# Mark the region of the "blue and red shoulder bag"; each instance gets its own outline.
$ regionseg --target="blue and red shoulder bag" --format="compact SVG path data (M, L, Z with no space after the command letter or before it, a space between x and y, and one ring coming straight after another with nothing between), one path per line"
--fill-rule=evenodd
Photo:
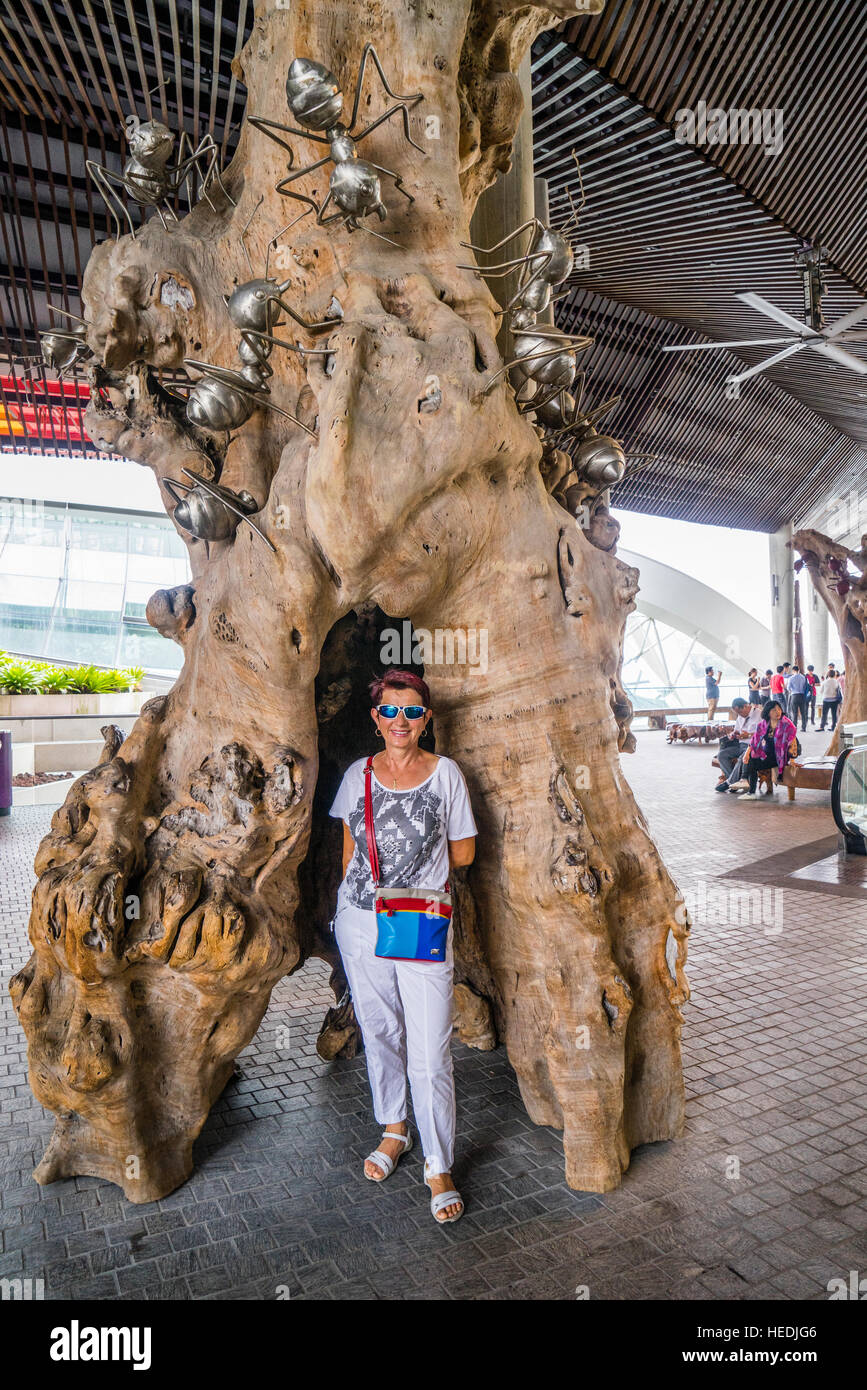
M452 911L452 902L447 882L445 891L380 886L380 871L375 838L372 793L373 758L369 757L365 770L365 827L369 859L375 892L375 908L377 920L377 937L375 956L383 958L442 964L445 960L449 927Z

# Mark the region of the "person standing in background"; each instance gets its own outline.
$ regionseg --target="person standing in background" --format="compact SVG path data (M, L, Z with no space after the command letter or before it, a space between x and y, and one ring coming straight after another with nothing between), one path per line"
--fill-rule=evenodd
M783 673L784 669L782 665L778 665L775 671L770 676L769 685L770 697L778 698L782 695L784 684Z
M809 689L807 699L809 718L811 725L815 725L817 690L819 682L813 665L808 665L806 673L806 677L809 685Z
M838 711L841 701L840 685L833 666L829 666L828 671L822 683L821 689L822 707L820 732L825 732L826 718L830 713L831 719L831 732L836 729Z
M769 667L759 681L759 689L762 696L762 703L766 702L770 694L770 689L771 679L773 672Z
M748 702L753 705L760 705L763 703L758 672L756 668L751 668L748 674Z
M706 685L707 717L709 721L714 717L720 695L719 681L721 677L721 670L717 671L715 677L712 665L705 667Z
M807 710L807 703L809 683L805 674L795 665L792 670L788 685L788 700L789 706L788 713L797 729L798 716L800 715L802 731L806 732Z
M791 662L783 662L782 672L783 684L780 694L780 702L784 713L789 714L789 684L792 672Z

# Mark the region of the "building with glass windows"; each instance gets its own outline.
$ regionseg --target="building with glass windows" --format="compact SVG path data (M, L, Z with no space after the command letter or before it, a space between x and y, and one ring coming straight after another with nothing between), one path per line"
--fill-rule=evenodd
M121 460L3 455L0 459L0 649L35 658L112 667L142 667L149 673L174 676L181 666L181 648L150 627L145 616L147 600L156 589L187 583L190 575L186 549L161 503L157 486L149 470Z

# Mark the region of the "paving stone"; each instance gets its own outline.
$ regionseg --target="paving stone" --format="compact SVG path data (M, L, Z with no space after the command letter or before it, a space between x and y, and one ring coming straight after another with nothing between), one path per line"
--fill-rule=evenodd
M454 1174L467 1202L465 1219L444 1231L433 1228L418 1165L401 1166L380 1192L364 1181L360 1164L377 1135L363 1057L326 1065L314 1052L322 1012L333 1002L325 964L316 960L276 986L262 1024L195 1145L196 1170L184 1187L157 1203L137 1208L109 1183L84 1177L39 1188L30 1178L53 1128L27 1086L24 1040L4 990L0 1004L0 1174L0 1275L46 1275L48 1298L272 1300L282 1286L293 1300L574 1300L576 1284L591 1283L593 1297L707 1300L827 1298L827 1279L867 1265L867 1105L863 1085L867 1043L852 1016L864 990L852 971L863 956L863 901L794 886L782 877L783 934L775 938L744 922L695 921L688 965L695 1003L685 1007L684 1050L688 1116L684 1139L637 1150L620 1189L603 1195L573 1193L564 1184L561 1135L528 1122L503 1049L483 1054L454 1043L459 1136ZM681 888L756 888L769 860L783 850L828 839L826 796L799 792L795 817L784 803L743 805L713 795L708 749L668 748L663 739L643 734L624 768ZM0 823L0 958L7 975L24 964L33 854L50 821L51 808L32 807ZM287 1055L276 1047L277 1027L289 1026L300 1041ZM740 1179L727 1178L728 1157L740 1157ZM834 933L816 931L832 906ZM700 855L694 842L697 815L704 825ZM721 877L739 863L745 878Z

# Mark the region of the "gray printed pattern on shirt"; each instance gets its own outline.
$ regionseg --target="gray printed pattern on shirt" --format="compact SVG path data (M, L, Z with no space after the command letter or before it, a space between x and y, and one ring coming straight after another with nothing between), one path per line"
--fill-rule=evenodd
M444 827L442 798L427 785L402 793L391 792L374 781L372 787L375 835L382 885L388 887L442 886L426 882ZM374 895L364 827L364 795L348 815L348 823L357 847L346 874L345 891L348 903L364 908L374 908Z

